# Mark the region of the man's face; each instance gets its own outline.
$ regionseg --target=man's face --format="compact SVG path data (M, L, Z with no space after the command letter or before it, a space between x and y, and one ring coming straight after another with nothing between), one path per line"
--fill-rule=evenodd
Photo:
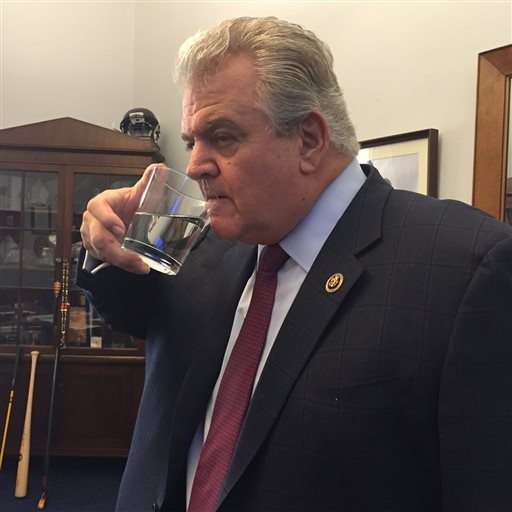
M233 57L203 88L188 87L185 92L183 102L182 136L191 152L187 174L195 180L205 179L207 185L205 189L212 228L218 236L253 243L276 243L288 233L304 215L311 203L305 181L300 169L300 140L296 132L284 139L276 136L267 115L255 107L257 75L249 58L242 56Z

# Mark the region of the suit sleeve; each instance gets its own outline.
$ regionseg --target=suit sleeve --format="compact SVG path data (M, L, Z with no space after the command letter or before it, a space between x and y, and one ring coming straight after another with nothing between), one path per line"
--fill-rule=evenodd
M155 272L142 276L126 272L113 266L102 269L93 275L82 268L85 255L83 248L78 260L76 281L77 285L84 289L90 302L106 323L116 330L142 339L146 338L148 324L155 299L155 281L158 277Z
M473 511L504 512L512 510L512 236L508 236L493 246L481 261L472 277L456 316L452 338L447 352L441 380L439 407L439 426L444 512L469 512Z

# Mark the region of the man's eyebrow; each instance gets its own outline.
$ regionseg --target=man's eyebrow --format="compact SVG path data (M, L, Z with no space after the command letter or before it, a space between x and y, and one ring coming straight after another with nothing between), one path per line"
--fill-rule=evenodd
M206 123L199 129L197 135L199 138L203 138L208 137L209 134L218 129L227 128L232 130L241 131L240 126L229 119L225 118L219 118ZM181 137L185 142L189 142L193 141L195 137L187 133L182 133Z

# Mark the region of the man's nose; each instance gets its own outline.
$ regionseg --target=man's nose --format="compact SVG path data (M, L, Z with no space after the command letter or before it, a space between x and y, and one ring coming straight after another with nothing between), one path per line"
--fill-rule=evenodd
M206 144L200 142L196 142L191 152L189 162L186 171L186 175L195 180L214 177L218 174L219 171L216 163L211 151Z

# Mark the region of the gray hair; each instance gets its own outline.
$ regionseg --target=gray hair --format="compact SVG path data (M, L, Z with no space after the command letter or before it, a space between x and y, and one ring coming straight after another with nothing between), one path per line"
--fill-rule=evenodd
M242 17L221 22L218 26L199 32L185 41L179 51L175 67L175 79L185 85L202 80L205 85L208 78L214 75L230 57L242 54L248 55L253 59L259 78L257 85L258 107L268 115L277 135L285 137L314 110L321 112L327 120L332 145L338 150L352 156L357 155L359 148L353 125L349 117L344 98L333 69L333 57L327 45L312 32L292 23L272 17L254 18Z

